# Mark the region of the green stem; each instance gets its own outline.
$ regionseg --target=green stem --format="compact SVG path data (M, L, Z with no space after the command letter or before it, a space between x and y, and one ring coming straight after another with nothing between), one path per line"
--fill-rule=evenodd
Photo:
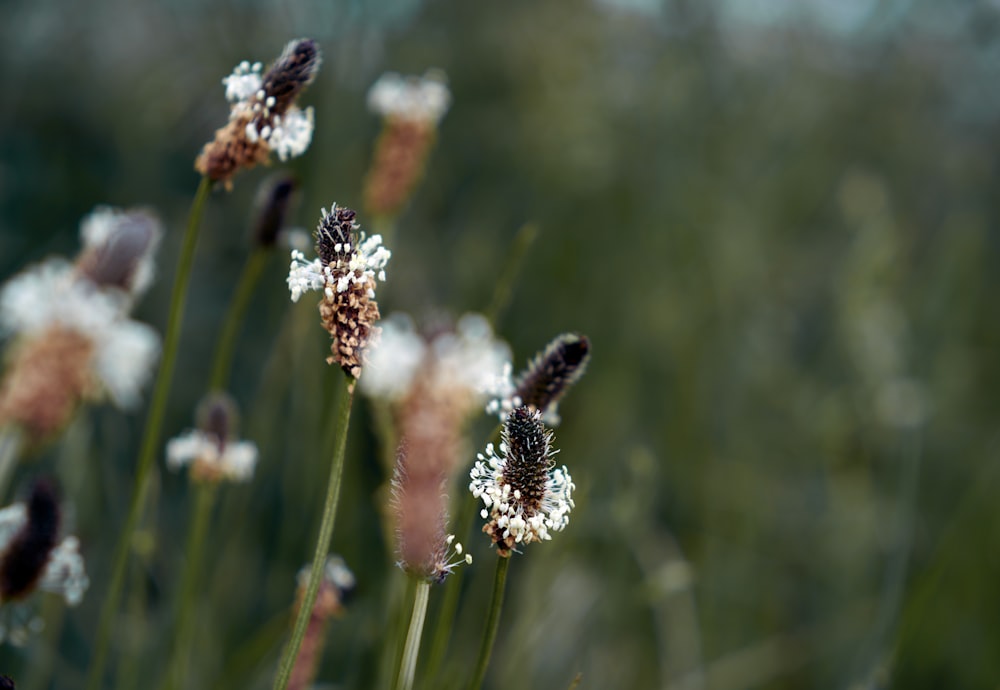
M204 553L204 547L216 494L216 484L209 482L197 485L195 504L185 552L187 559L181 580L175 638L171 664L166 686L170 690L177 690L190 685L191 679L188 668L189 652L197 608L198 578Z
M395 686L396 690L412 690L416 665L418 656L429 596L430 583L424 580L419 580L416 584L412 616L408 630L399 675Z
M172 293L161 364L155 382L136 469L131 501L125 525L116 546L109 588L101 608L94 653L88 677L87 690L98 690L101 686L109 649L110 637L122 592L131 548L132 538L144 506L148 477L159 446L162 426L176 359L186 297L198 235L198 230L206 201L210 193L212 183L207 177L203 177L194 198L182 244Z
M512 244L502 271L496 283L492 301L486 316L492 326L496 328L510 302L516 280L528 251L537 238L539 231L538 225L532 223L528 223L520 228Z
M484 679L499 626L499 621L503 603L506 578L511 557L498 556L492 599L482 642L472 681L469 686L470 690L478 690L481 686Z
M227 385L237 335L252 294L269 255L269 251L264 248L256 247L246 260L220 334L216 349L209 387L210 391L223 391Z
M9 481L17 464L18 456L22 446L23 434L14 425L0 429L0 500L5 496Z
M325 566L334 525L339 497L351 409L355 387L354 379L346 378L347 385L346 396L342 399L335 428L336 443L331 461L331 468L323 515L305 595L299 609L293 629L292 636L283 653L274 685L274 690L285 690L290 679L315 601Z

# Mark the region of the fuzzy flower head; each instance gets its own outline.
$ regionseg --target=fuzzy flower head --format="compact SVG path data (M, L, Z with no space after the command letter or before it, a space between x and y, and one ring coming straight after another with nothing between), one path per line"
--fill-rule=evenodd
M124 409L135 405L159 355L159 337L152 328L127 318L136 294L144 288L153 274L150 256L159 239L159 225L148 213L99 209L84 221L82 229L84 248L75 264L54 257L15 276L0 289L0 336L11 337L6 374L0 382L0 424L12 423L23 428L36 440L52 435L66 424L80 401L107 397Z
M498 454L490 443L470 472L471 481L469 488L475 498L481 499L485 505L480 515L488 521L482 530L491 537L501 556L509 556L518 545L551 539L551 533L563 530L569 522L569 514L574 505L572 494L575 487L566 467L557 468L552 459L556 452L552 447L552 433L542 424L540 411L519 407L511 411L504 425Z
M191 466L190 476L193 481L204 482L218 482L224 480L239 482L249 481L253 476L258 456L257 446L251 442L238 440L238 412L234 401L225 394L218 393L209 395L201 404L197 413L198 427L170 440L167 445L167 466L175 472L186 466Z
M33 592L39 590L61 595L71 607L79 604L89 584L79 549L79 542L74 536L59 539L61 515L54 487L46 481L39 481L34 485L26 503L18 503L0 510L0 605L0 641L6 638L19 645L26 642L28 633L37 630L39 622L28 598Z
M423 77L411 76L405 77L393 72L387 72L378 79L369 90L367 98L369 110L385 118L415 121L436 126L447 112L451 102L451 95L445 74L438 70L429 70Z
M273 151L282 161L302 154L310 144L314 126L313 108L302 110L294 104L298 96L315 78L321 61L318 47L311 39L297 39L287 44L281 55L265 72L261 63L241 62L223 82L231 110L228 124L216 132L215 139L206 145L196 161L196 169L211 180L224 183L230 188L232 177L239 171L268 161Z
M498 386L500 393L487 405L487 413L498 414L502 422L514 408L522 406L541 411L543 422L551 426L559 425L558 404L567 391L583 376L590 358L590 343L588 337L575 333L567 333L558 336L530 361L526 369L514 380L509 380L509 384Z
M94 284L106 288L116 288L134 297L141 295L151 285L155 270L153 259L162 235L162 227L158 218L149 211L142 209L128 209L124 210L103 206L97 208L81 222L80 234L84 249L76 260L77 270Z
M362 390L373 397L400 404L420 386L422 395L431 395L435 398L448 399L461 408L463 416L489 398L510 394L510 348L505 342L496 338L488 321L482 315L470 313L462 316L454 326L442 329L430 336L418 334L410 317L396 313L384 322L379 343L372 349L365 379L362 383Z
M421 77L405 77L392 73L384 74L371 88L368 95L369 109L383 117L383 129L376 143L371 166L366 176L364 187L364 206L366 211L374 216L395 217L411 197L417 185L424 176L427 160L435 140L438 124L450 105L451 97L443 73L432 71Z
M287 283L294 303L305 291L322 291L323 298L319 305L322 323L332 338L330 364L336 363L350 376L356 379L360 376L366 349L378 336L379 330L376 324L380 317L375 295L376 281L386 281L385 268L392 254L383 246L381 235L367 237L359 228L354 211L334 204L329 212L321 208L322 217L316 231L316 251L319 257L308 262L301 251L293 250Z

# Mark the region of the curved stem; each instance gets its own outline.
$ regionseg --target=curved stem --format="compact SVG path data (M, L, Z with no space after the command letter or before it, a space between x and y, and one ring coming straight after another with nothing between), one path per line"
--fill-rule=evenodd
M88 677L87 690L96 690L101 686L109 648L110 636L124 583L132 539L144 505L149 473L160 442L161 429L177 354L181 325L200 223L206 201L211 191L211 181L203 176L193 201L182 245L172 292L161 364L155 382L136 469L131 501L125 525L116 546L109 588L101 608L94 653Z
M237 335L255 286L266 263L269 253L267 249L256 247L246 260L220 334L216 350L210 380L209 391L223 391L227 385Z
M0 429L0 500L5 496L9 481L16 466L24 435L14 425Z
M469 686L470 690L478 690L481 686L484 679L499 626L499 621L503 603L506 577L511 557L498 556L492 599L482 642L472 681Z
M510 248L502 271L495 285L493 297L486 316L491 325L496 329L499 321L510 302L515 284L527 252L535 241L539 232L538 226L533 223L527 223L519 229Z
M200 483L196 489L196 499L185 552L187 561L182 575L174 644L170 669L166 687L172 690L182 688L191 682L188 666L188 657L197 606L197 584L204 553L204 545L208 530L216 493L216 485L212 483Z
M415 674L415 670L426 613L429 596L430 583L424 580L416 582L416 588L414 598L413 611L406 639L402 661L398 678L395 686L396 690L411 690Z
M324 510L306 591L293 627L292 636L283 653L274 685L274 690L286 690L313 609L329 550L329 544L333 531L339 497L350 416L355 387L355 379L347 378L347 391L341 403L335 428L336 443L331 461L331 468Z

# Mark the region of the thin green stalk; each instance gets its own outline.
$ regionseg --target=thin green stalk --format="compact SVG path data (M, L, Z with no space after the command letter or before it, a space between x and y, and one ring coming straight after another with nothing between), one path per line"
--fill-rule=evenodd
M17 464L18 456L22 446L23 436L20 430L13 426L9 426L0 430L0 500L5 496L9 481Z
M210 379L209 390L220 391L226 389L237 335L252 294L270 253L268 249L257 247L250 254L245 263L219 337Z
M412 690L416 665L429 597L430 583L425 580L419 580L416 584L412 616L408 630L399 675L395 686L396 690Z
M346 378L346 393L341 403L335 427L336 443L331 461L331 468L323 515L307 586L293 629L292 636L283 653L274 685L274 690L285 690L291 676L316 598L329 550L330 541L333 531L339 498L351 409L355 388L355 381L351 378Z
M507 572L511 557L498 556L497 566L495 576L493 593L483 638L472 681L469 686L470 690L478 690L481 686L486 673L499 625L500 615L503 603Z
M492 302L486 314L487 319L495 329L509 304L518 275L528 251L537 238L539 231L538 225L532 223L528 223L520 228L508 252L505 264L495 286Z
M110 643L110 637L123 588L132 539L144 506L149 474L160 443L161 430L176 360L186 298L202 214L211 189L211 180L203 177L193 200L179 258L172 293L161 364L155 382L136 469L131 501L125 525L117 543L109 587L101 609L94 650L86 690L98 690L101 686Z
M216 485L210 481L197 484L195 505L185 552L187 559L181 580L175 638L171 664L166 686L170 690L178 690L190 684L188 664L191 641L197 609L198 579L205 549L204 545L216 496Z

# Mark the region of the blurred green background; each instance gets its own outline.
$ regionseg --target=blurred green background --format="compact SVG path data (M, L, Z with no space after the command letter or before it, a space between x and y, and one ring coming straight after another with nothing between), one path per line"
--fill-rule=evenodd
M158 282L137 313L162 331L181 229L196 185L193 158L228 114L220 81L242 59L270 61L290 37L309 36L320 42L325 64L301 103L316 107L317 128L312 148L289 166L304 184L294 224L311 229L331 201L356 207L380 122L365 110L365 90L384 71L445 70L454 98L418 194L400 221L381 309L418 315L485 309L517 228L531 220L541 228L499 330L514 348L516 368L560 331L576 330L593 339L592 367L564 404L556 441L579 489L568 531L515 559L488 687L566 689L580 672L580 688L996 688L1000 683L1000 507L998 356L1000 84L1000 3L929 0L714 0L259 2L5 0L0 6L0 279L50 254L75 254L79 219L98 204L153 206L167 224ZM296 572L311 555L328 462L327 430L339 373L323 364L327 343L311 299L292 306L284 282L288 257L278 251L261 282L237 356L233 392L244 408L244 432L263 452L254 482L224 489L213 527L192 688L267 688L287 626ZM81 688L113 549L128 504L136 445L144 413L86 410L67 435L18 472L19 488L41 472L60 477L93 584L80 608L46 600L48 630L27 649L0 648L0 667L26 688ZM331 625L319 687L373 688L382 662L387 586L400 579L377 518L383 474L366 405L352 422L344 491L333 544L360 581L346 615ZM221 319L245 256L253 195L269 170L253 170L211 200L201 237L166 430L168 438L191 426ZM186 479L161 470L116 640L122 687L151 688L163 667L191 499ZM448 673L464 679L474 658L493 571L485 537L468 536L476 561L468 572ZM490 429L485 419L469 440L475 447ZM433 590L429 627L441 592Z

